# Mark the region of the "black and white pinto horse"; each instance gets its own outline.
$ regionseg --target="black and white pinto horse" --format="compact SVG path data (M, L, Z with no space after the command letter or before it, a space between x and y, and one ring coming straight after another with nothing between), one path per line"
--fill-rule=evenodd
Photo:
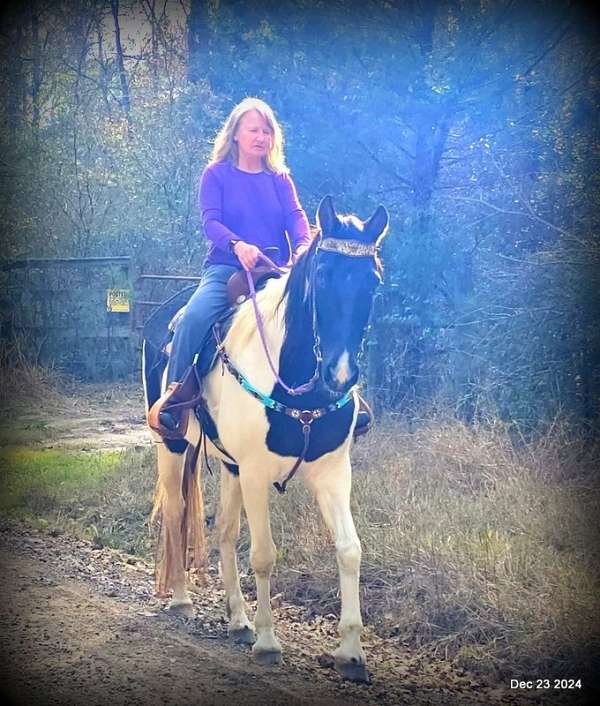
M325 197L317 210L320 234L287 275L269 281L256 297L263 318L265 339L280 378L292 389L315 377L312 389L298 396L285 391L269 366L250 300L238 307L222 345L229 366L222 361L204 379L203 392L206 402L203 425L208 441L208 452L221 460L220 508L217 522L220 544L221 573L226 595L230 635L252 644L257 661L268 664L281 662L281 646L274 632L270 599L270 578L276 557L269 519L269 487L285 480L297 460L304 455L298 474L313 492L335 544L341 587L340 646L334 651L335 666L344 677L358 681L366 680L365 656L360 639L363 626L359 598L360 545L350 508L351 480L350 451L358 408L355 386L360 375L357 361L368 322L374 293L383 276L378 250L388 228L388 213L381 205L365 223L354 216L337 216L330 197ZM158 436L158 477L155 511L161 513L161 559L157 568L157 592L172 592L169 610L193 616L191 601L186 586L186 571L192 562L202 563L204 518L199 473L194 473L202 426L192 414L184 441L161 440ZM236 551L242 505L246 512L251 540L250 561L256 578L257 606L254 624L248 618L239 580ZM146 404L151 406L160 394L156 366L144 365Z

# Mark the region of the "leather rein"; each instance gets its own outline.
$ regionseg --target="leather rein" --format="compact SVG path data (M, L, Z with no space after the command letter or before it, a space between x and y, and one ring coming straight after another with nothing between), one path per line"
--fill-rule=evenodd
M311 293L312 319L313 351L316 362L315 369L310 379L306 382L296 387L291 387L286 384L279 375L278 371L274 364L267 344L263 318L257 303L255 284L250 272L245 270L249 291L249 297L252 301L257 327L269 366L276 380L287 393L294 396L301 395L313 389L320 376L320 368L322 360L322 354L320 348L320 338L317 329L314 278L314 273L312 270L309 285ZM278 267L264 254L260 252L260 257L276 272L283 274L287 270Z

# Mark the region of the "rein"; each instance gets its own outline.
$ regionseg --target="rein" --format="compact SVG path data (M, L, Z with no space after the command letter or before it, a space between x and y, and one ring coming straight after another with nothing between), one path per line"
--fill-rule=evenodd
M320 368L322 361L322 353L320 347L320 338L317 327L316 308L316 296L314 282L315 265L313 260L311 267L309 286L311 298L313 347L313 352L316 362L313 374L308 381L296 387L290 387L281 378L273 362L267 343L263 319L256 300L256 291L253 279L249 271L245 270L249 293L249 297L252 302L255 318L261 341L270 368L276 380L287 393L293 396L301 395L312 390L320 376ZM376 244L369 244L354 240L339 240L329 237L323 238L319 230L316 237L320 238L316 250L320 250L337 253L349 257L376 257L378 249ZM286 270L279 267L267 256L259 251L259 257L276 272L283 274Z
M296 420L302 425L303 439L303 449L295 463L282 482L274 482L274 486L280 494L284 493L287 485L306 458L310 442L311 426L313 421L338 410L350 402L353 396L353 389L349 390L342 398L324 407L309 410L290 407L283 404L258 390L235 368L224 348L224 343L221 337L219 324L214 324L213 331L217 346L217 353L223 365L242 387L269 409L285 414ZM316 317L316 298L314 282L315 265L312 261L309 282L312 312L313 351L316 362L314 373L308 381L297 387L290 387L282 380L273 362L267 343L263 319L256 300L256 293L253 278L247 269L246 274L250 297L252 301L257 327L269 366L276 380L287 393L294 396L301 395L313 389L320 376L322 357ZM377 245L350 240L341 241L331 238L324 238L316 245L318 249L353 257L376 257ZM282 269L278 267L264 254L260 252L260 257L275 271L283 273Z
M310 379L306 382L296 387L291 387L286 384L279 375L278 371L274 364L267 344L263 318L257 303L255 285L249 270L245 270L249 291L249 297L252 301L257 327L265 354L270 368L276 380L287 393L294 396L301 395L313 389L320 376L320 367L322 360L322 354L320 348L320 338L317 331L315 296L311 272L311 294L312 316L313 350L316 362L315 369ZM274 271L282 273L284 271L275 265L266 255L260 252L260 256Z

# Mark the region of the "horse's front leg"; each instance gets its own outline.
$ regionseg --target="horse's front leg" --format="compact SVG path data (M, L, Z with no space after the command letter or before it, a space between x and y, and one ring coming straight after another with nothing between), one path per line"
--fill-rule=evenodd
M270 577L276 558L276 550L271 533L268 502L269 480L259 467L240 467L240 479L243 501L251 536L250 562L255 574L257 593L257 607L255 619L256 641L253 647L253 653L260 664L277 664L281 662L281 646L274 634L270 596Z
M157 570L157 593L163 594L172 588L172 597L169 604L169 610L190 617L194 615L191 599L186 588L186 572L184 558L182 528L182 521L185 505L182 493L182 483L185 460L185 452L178 453L170 450L164 443L159 443L157 447L158 463L158 484L155 511L161 512L162 536L161 560ZM167 442L186 448L185 442Z
M336 668L344 678L354 681L367 681L367 676L365 656L360 640L363 627L360 608L359 589L359 579L361 555L361 545L357 535L350 507L351 471L349 458L336 467L316 468L308 472L306 478L316 497L324 520L331 533L335 543L340 580L341 598L341 616L339 624L340 645L333 653Z
M236 546L240 531L240 518L242 499L239 478L236 477L221 463L221 502L217 523L219 534L222 578L226 594L227 610L229 621L228 632L236 641L248 644L254 643L255 639L254 631L246 613L246 607L240 586L236 552Z

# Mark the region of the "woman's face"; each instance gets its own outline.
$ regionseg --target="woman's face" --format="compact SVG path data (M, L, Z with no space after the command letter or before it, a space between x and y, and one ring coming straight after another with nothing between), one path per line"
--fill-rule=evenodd
M262 159L267 156L271 148L273 136L272 130L263 116L255 110L250 110L243 115L240 120L234 137L237 142L239 151L239 156L251 161L260 158Z

